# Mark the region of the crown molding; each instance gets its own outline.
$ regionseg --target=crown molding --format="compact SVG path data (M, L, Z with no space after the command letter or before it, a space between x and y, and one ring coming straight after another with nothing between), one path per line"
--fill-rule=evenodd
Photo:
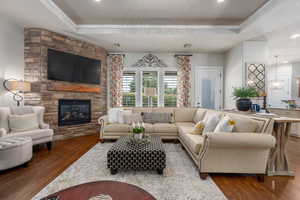
M273 7L282 0L270 0L261 7L243 22L239 25L129 25L123 24L118 25L110 24L106 25L102 24L77 24L61 9L51 0L39 0L44 5L67 26L76 34L115 34L122 33L127 31L131 32L146 31L151 31L161 33L165 32L168 33L176 32L180 31L184 32L188 31L195 32L201 32L205 31L226 33L231 34L238 34L260 17L265 13L265 11Z
M66 25L70 28L73 30L71 31L77 32L77 24L73 22L73 20L63 12L63 10L58 7L52 0L40 0L40 1L43 5L47 7L47 9L51 12L57 17Z
M240 31L244 30L247 27L260 17L264 15L266 11L271 9L282 0L268 0L270 1L266 2L263 6L256 10L256 12L255 12L240 24Z

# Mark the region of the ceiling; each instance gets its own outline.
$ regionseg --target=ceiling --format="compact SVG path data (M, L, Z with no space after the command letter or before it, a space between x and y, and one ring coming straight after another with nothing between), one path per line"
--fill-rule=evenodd
M116 2L118 0L103 0L99 3L89 0L28 0L24 1L16 0L1 0L0 15L7 17L19 24L26 27L39 27L65 34L100 45L112 52L210 52L218 53L225 52L242 41L258 39L267 40L271 55L279 55L282 60L295 61L300 61L300 38L293 40L289 38L291 34L300 33L300 15L298 14L300 9L300 0L227 0L219 5L215 0L141 0L124 0ZM185 43L191 43L192 47L187 49L183 47ZM115 47L113 43L119 43L122 47Z
M234 25L239 24L242 22L268 1L269 0L227 0L226 3L217 3L217 0L150 0L103 0L99 3L95 3L94 0L54 0L55 4L61 9L77 24L157 24L211 24Z

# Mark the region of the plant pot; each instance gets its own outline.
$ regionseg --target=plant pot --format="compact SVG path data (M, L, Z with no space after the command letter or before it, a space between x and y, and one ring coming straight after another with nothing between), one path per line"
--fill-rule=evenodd
M249 111L251 109L252 103L250 99L246 99L243 98L239 99L236 101L236 106L239 111Z
M135 132L134 137L134 139L141 140L143 138L143 134L142 133L136 134Z

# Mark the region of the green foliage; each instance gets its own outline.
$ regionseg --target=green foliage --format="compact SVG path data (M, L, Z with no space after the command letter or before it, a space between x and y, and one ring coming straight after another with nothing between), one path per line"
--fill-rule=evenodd
M255 88L251 87L240 87L238 88L234 88L233 95L235 98L236 99L243 98L247 98L258 97L259 95Z

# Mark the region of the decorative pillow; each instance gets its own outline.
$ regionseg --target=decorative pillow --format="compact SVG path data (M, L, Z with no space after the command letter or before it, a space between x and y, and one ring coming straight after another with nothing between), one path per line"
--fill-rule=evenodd
M123 125L124 121L124 115L127 115L132 114L132 110L119 110L118 115L118 123L122 123Z
M30 106L19 106L17 107L11 107L11 111L13 115L23 115L30 114L34 113L33 108Z
M229 117L230 116L225 116L218 124L214 131L214 133L225 132L232 132L234 127L236 123L236 122Z
M191 134L198 135L202 135L203 131L205 127L205 122L201 121L197 123L194 127L194 129L191 133Z
M118 123L119 119L118 120L119 111L123 109L119 108L111 108L108 112L108 122L111 123Z
M204 119L205 113L206 115L206 110L202 109L199 108L196 112L193 118L194 123L197 123Z
M125 123L131 125L129 124L136 123L143 122L143 121L142 117L140 113L133 113L131 114L124 114L124 121Z
M207 119L205 122L205 127L203 131L204 132L202 133L213 132L221 119L219 114L215 114L217 115L213 115L208 118Z
M39 125L37 115L36 113L32 113L34 114L18 115L9 115L9 123L10 129L12 133L28 131L32 130L39 129Z
M172 121L172 113L152 113L144 112L142 113L143 121L143 122L148 123L171 123Z

